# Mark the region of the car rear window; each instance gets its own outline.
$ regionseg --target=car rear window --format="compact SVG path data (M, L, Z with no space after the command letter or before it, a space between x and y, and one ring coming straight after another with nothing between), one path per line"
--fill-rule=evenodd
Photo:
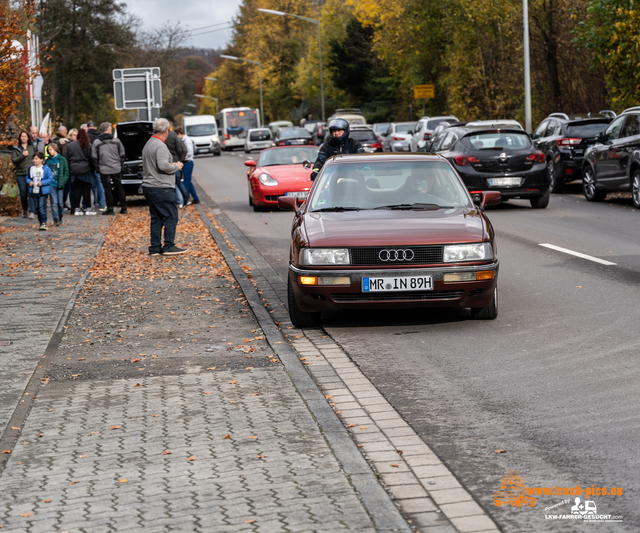
M356 140L360 141L377 140L377 138L373 131L351 131L350 133L350 137Z
M474 151L489 150L520 150L533 147L527 133L503 132L484 132L465 136L461 140L462 144L467 148Z
M441 119L437 119L429 120L427 123L427 130L434 130L436 126L443 122L450 122L454 120L452 119L447 118L443 118Z
M586 138L597 137L599 133L605 130L609 123L608 120L607 122L593 123L571 123L567 125L566 134L571 137Z
M250 140L253 141L260 141L269 140L270 138L270 131L268 130L262 130L258 131L254 131L250 133Z
M302 128L296 128L294 129L281 130L279 136L281 139L290 138L311 138L310 133L306 129Z
M413 123L397 124L395 126L395 132L400 133L411 133L415 130L416 122L411 122Z

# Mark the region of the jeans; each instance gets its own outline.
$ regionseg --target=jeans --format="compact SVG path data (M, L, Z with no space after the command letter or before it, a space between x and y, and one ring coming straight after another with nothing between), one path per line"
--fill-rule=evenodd
M119 205L122 211L126 211L127 207L126 202L126 196L121 181L121 174L100 174L104 190L104 194L106 198L106 205L109 212L112 212L114 208L114 195L117 195Z
M43 194L39 193L31 193L30 196L33 202L34 206L37 206L37 214L40 224L47 224L47 201L48 195Z
M98 172L94 172L94 176L92 184L92 189L94 198L94 202L97 208L101 209L106 206L106 193L101 176ZM89 205L83 206L86 208L90 207L90 203Z
M176 203L176 193L174 189L168 188L143 187L143 193L149 205L150 217L150 240L149 253L157 253L175 246L175 241L176 229L178 221L178 211ZM164 248L162 245L162 229L164 226Z
M184 198L177 184L176 184L175 188L176 198L176 205L181 206L183 206L185 202Z
M17 174L16 179L20 194L20 198L23 211L29 210L32 212L35 210L30 209L31 202L29 197L28 192L27 175L22 176L18 175Z
M194 161L185 161L183 169L184 182L184 186L188 194L190 194L192 198L195 202L200 202L194 186L192 182L192 174L194 166ZM188 201L188 195L187 198Z
M183 205L187 202L188 198L188 193L182 181L182 171L178 171L175 176L176 178L176 186L180 194L178 199L180 200L180 197L182 197L182 201L178 201L178 205Z
M52 215L55 222L56 220L62 219L64 206L64 189L57 189L51 186L50 198Z

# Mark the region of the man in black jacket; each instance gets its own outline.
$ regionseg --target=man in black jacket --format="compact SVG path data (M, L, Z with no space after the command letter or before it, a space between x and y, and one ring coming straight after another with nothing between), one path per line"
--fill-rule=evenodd
M105 122L100 125L100 134L92 144L91 155L94 165L100 175L101 180L105 193L107 208L102 215L114 215L114 196L117 196L120 208L120 214L127 214L126 196L122 185L121 178L122 167L125 160L125 150L122 142L118 139L113 137L111 123Z
M104 214L109 210L106 201L106 192L97 167L93 171L94 177L92 184L92 189L94 200L94 204L95 208ZM97 140L101 133L97 128L95 123L93 121L89 121L86 125L86 130L92 145ZM111 209L111 213L106 214L113 214L113 209Z
M336 118L329 123L329 139L322 144L315 163L310 178L313 181L325 163L327 159L335 155L345 154L364 153L364 149L359 141L349 138L349 122L341 118Z

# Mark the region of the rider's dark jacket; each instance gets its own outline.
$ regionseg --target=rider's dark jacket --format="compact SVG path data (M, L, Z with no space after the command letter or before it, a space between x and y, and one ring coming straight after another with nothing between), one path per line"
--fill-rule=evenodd
M344 137L340 138L331 137L321 145L317 158L313 166L313 171L310 178L313 181L325 163L327 159L335 155L346 154L363 153L364 149L360 142L345 135Z

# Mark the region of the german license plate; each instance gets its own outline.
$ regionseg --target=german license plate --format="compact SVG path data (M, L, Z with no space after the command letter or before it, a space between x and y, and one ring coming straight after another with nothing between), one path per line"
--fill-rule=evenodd
M301 145L305 143L305 141L301 140L292 140L291 143L293 145Z
M285 196L288 196L300 198L307 198L308 196L308 191L299 191L297 192L289 192L285 193Z
M520 186L521 182L521 178L517 177L507 177L503 178L490 178L488 181L490 186Z
M362 292L390 292L405 291L428 290L433 290L432 276L407 276L403 277L365 277L362 281Z

